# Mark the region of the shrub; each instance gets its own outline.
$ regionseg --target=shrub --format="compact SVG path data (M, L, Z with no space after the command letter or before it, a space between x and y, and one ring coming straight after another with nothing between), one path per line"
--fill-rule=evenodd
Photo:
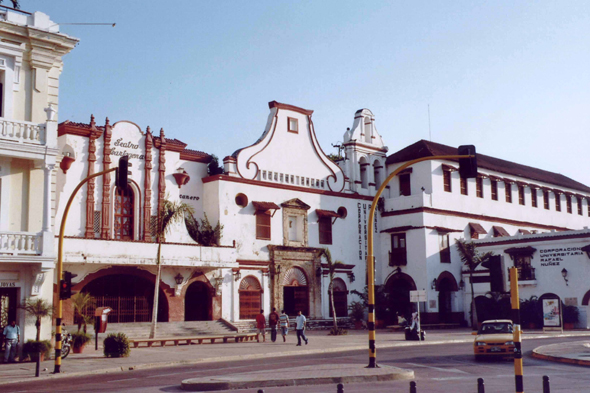
M72 346L76 348L79 348L91 341L91 335L82 331L78 331L71 334L72 336Z
M124 333L111 333L105 339L103 343L104 351L104 355L107 357L125 357L129 356L130 352L130 348L129 341L127 337Z
M563 312L563 323L571 323L575 324L579 319L579 312L577 307L576 306L568 305L563 305L563 303L562 302Z
M31 354L44 353L46 358L50 357L51 353L52 346L49 340L43 340L39 341L33 340L27 340L23 347L23 358L31 357Z
M347 335L348 333L348 331L347 330L343 328L339 328L335 329L333 326L330 330L329 335L336 335L334 336L341 335Z
M354 301L349 304L350 315L356 323L357 322L362 321L364 320L365 310L365 306L360 302L358 301Z

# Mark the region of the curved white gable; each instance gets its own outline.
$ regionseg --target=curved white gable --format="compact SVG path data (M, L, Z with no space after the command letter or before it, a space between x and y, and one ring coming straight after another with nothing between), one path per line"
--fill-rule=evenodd
M273 101L269 103L270 113L265 130L260 139L253 145L239 151L236 158L238 175L244 178L284 183L284 184L308 186L307 180L312 179L312 185L319 180L321 185L313 187L334 191L342 191L344 187L344 175L339 167L326 157L317 140L311 116L311 111ZM292 132L288 131L288 124L289 118L296 119L298 124L298 132ZM273 179L267 178L271 172ZM302 179L306 179L306 182L302 184Z
M356 112L352 128L346 131L344 135L343 142L355 141L360 144L369 145L379 149L385 148L383 141L375 126L375 118L372 112L368 109L361 109Z

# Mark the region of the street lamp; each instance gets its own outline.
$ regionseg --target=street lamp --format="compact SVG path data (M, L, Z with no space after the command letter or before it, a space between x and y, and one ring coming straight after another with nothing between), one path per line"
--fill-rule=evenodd
M174 278L177 285L181 285L184 280L184 277L179 273L174 277L176 278Z
M567 279L568 273L568 272L564 267L561 272L562 276L564 279L566 283L566 286L570 285L568 283L569 280Z

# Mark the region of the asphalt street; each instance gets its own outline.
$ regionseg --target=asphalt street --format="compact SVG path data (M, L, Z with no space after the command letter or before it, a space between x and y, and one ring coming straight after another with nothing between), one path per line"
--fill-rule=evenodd
M208 376L234 374L263 369L279 371L289 367L331 363L366 365L368 358L367 351L348 352L262 359L246 361L171 367L78 377L64 378L48 381L38 381L2 386L2 392L180 392L179 384L184 379ZM460 343L456 344L430 345L426 344L409 347L378 350L378 363L415 370L418 392L477 392L477 378L484 377L486 393L514 391L513 361L490 361L476 362L473 357L471 344ZM551 383L551 392L590 392L590 373L587 367L575 366L538 360L530 357L532 349L540 345L579 340L579 338L558 338L554 339L533 339L524 341L525 361L525 392L542 392L542 375L549 375ZM409 381L391 381L393 382L350 384L345 385L344 392L409 392ZM305 386L304 392L336 392L336 385ZM264 393L300 393L303 387L265 388ZM256 388L231 392L257 392Z

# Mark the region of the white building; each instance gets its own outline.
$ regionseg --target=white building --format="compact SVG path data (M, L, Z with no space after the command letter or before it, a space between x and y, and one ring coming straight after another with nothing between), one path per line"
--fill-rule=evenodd
M62 57L74 48L78 40L58 32L60 27L41 12L30 13L0 7L0 244L0 327L5 326L11 320L16 320L23 330L23 339L34 339L36 331L33 320L18 308L24 298L37 297L45 298L51 305L53 300L54 264L55 260L53 214L56 158L58 154L57 137L57 122L59 79L63 66ZM50 338L51 326L48 320L42 323L42 338Z

